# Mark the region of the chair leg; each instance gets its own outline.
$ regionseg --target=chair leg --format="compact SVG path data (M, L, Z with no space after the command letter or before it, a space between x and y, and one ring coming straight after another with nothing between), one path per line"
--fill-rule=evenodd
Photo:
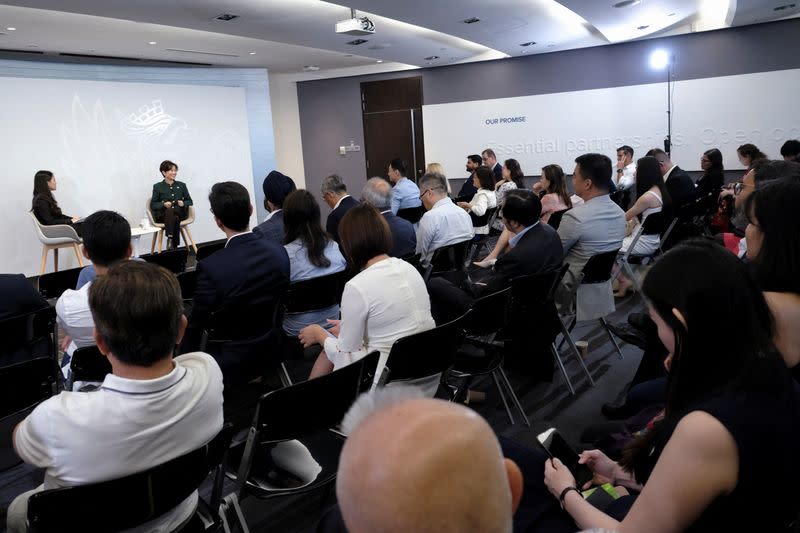
M161 253L163 249L163 244L164 230L159 230L158 234L157 253Z
M565 332L563 323L561 324L562 332L564 335L562 339L557 348L558 352L561 350L568 334L573 330L576 324L577 320L577 316L574 316L571 321ZM560 317L559 320L560 322Z
M43 245L41 261L40 268L40 276L44 274L45 272L47 258L48 248L46 245Z
M564 378L570 392L574 397L575 393L572 383L566 371L562 361L557 351L554 343L552 343L550 349L551 347L551 352L556 361L559 368Z
M530 422L516 394L512 387L502 366L498 367L498 371L510 395L512 401L516 406L520 413L526 426L531 427Z
M53 248L54 256L54 272L57 272L58 270L59 248Z
M281 362L279 370L279 376L283 387L287 387L293 385L291 378L285 365L285 363Z
M183 227L184 233L184 241L188 244L189 242L196 256L198 247L197 246L193 238L190 228L188 226L184 226L186 227Z
M619 359L624 359L623 353L622 353L620 348L609 328L605 318L599 318L600 321L605 331L615 348L619 355Z
M154 253L156 245L156 243L159 232L155 232L154 234L153 232L151 247L151 254Z
M82 255L80 251L79 247L77 243L73 243L73 249L74 251L80 267L84 267L84 264L82 260Z
M249 533L249 529L245 520L239 503L237 494L235 492L223 498L219 511L219 514L222 521L223 531L226 533L230 533L233 531L228 515L232 510L235 521L239 523L239 527L242 533Z
M566 331L563 330L563 324L562 326L562 331L564 331L565 339L569 345L573 354L578 361L588 379L592 387L596 385L578 350L570 334L571 329ZM574 327L575 323L574 321L572 325Z
M515 423L513 416L507 401L501 385L497 375L499 373L496 371L492 371L491 375L502 401L509 419L510 424L514 425Z

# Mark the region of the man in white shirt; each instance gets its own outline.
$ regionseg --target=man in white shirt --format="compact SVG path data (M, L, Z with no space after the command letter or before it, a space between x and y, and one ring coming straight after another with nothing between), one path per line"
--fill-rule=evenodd
M623 145L617 149L616 153L617 157L617 161L616 170L612 180L619 190L627 190L635 185L635 178L636 164L633 160L634 152L633 148L627 145Z
M92 262L97 277L103 276L114 263L129 259L132 253L130 225L124 217L114 211L98 211L86 218L83 223L82 235L83 241L83 255ZM78 289L65 291L56 303L57 322L65 332L65 355L62 365L66 368L75 349L94 345L94 323L88 303L88 293L91 282Z
M474 230L470 216L462 209L452 202L448 196L445 178L438 174L430 173L424 175L419 181L419 195L424 207L428 210L421 218L418 226L416 239L417 243L416 252L420 254L422 263L427 265L436 249L449 245L465 241L474 237Z
M179 284L171 273L155 265L143 262L125 261L113 267L94 282L89 290L89 302L95 325L95 343L111 364L112 374L107 375L100 389L91 393L66 391L43 402L13 430L13 443L17 454L27 463L46 469L43 486L20 495L12 502L7 514L8 532L26 531L27 500L33 492L116 479L162 464L203 446L219 432L223 423L222 375L213 358L203 353L186 354L172 359L174 345L180 341L186 327ZM171 531L191 516L197 504L196 491L173 510L131 531ZM65 530L80 530L77 524L65 524Z

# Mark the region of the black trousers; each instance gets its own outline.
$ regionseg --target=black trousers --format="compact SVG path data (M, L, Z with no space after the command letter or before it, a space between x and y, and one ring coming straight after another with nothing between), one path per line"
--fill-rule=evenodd
M171 238L171 247L176 249L180 241L180 222L186 219L188 215L188 209L174 204L170 207L154 213L153 214L155 221L161 223L165 223L165 232L167 237Z

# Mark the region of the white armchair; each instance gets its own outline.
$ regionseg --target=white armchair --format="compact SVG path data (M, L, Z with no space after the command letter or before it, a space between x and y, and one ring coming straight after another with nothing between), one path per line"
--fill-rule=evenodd
M150 207L152 197L148 197L146 205L146 212L151 226L159 228L158 232L154 234L151 246L151 253L155 252L157 243L159 254L163 248L163 239L165 231L165 223L156 222ZM185 243L190 244L195 253L197 253L197 247L190 230L188 226L194 222L195 218L195 211L194 206L189 206L187 212L187 218L180 223L180 230Z
M53 250L54 262L54 271L58 271L58 249L63 248L72 247L80 266L83 267L82 255L79 246L83 242L73 227L65 224L53 225L42 225L33 213L29 212L30 217L33 221L38 238L43 245L42 255L40 269L40 275L44 274L47 260L47 255L49 250Z

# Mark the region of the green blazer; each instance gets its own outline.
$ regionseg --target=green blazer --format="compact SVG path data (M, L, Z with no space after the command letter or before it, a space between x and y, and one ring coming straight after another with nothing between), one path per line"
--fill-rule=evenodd
M164 180L153 185L152 196L150 207L152 212L164 211L164 201L176 202L181 199L186 207L191 206L193 203L187 187L185 183L178 181L173 182L171 186Z

